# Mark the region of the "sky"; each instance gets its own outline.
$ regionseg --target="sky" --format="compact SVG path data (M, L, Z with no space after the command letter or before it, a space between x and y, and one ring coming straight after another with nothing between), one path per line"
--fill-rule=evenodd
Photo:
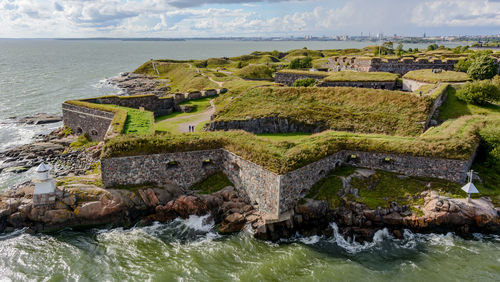
M191 37L266 37L277 36L281 37L310 35L315 36L323 36L373 34L420 36L425 32L428 36L441 35L487 35L500 34L500 0L0 0L0 38L107 37L168 37L172 38Z

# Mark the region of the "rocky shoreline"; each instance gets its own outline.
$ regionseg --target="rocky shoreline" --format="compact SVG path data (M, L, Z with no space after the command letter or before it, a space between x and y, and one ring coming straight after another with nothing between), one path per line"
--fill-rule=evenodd
M307 199L302 200L289 215L278 222L266 221L256 208L251 205L247 195L231 186L209 195L174 186L164 187L125 187L121 189L104 189L99 187L100 175L94 170L98 166L102 143L84 149L73 149L70 145L78 136L69 135L61 128L45 136L41 136L33 143L9 149L0 153L0 171L20 173L43 162L51 163L58 183L56 204L44 206L33 206L33 183L27 182L0 192L0 233L25 228L30 232L47 232L68 228L80 228L147 225L157 222L168 222L178 218L187 218L191 215L210 215L209 219L214 221L219 232L225 234L239 232L248 226L256 238L274 241L299 234L307 236L316 235L330 236L332 232L331 223L335 222L342 234L360 241L371 240L376 231L386 228L397 238L401 237L404 229L422 233L443 233L452 232L465 237L475 233L500 233L500 210L487 198L473 199L470 203L465 199L456 199L440 196L430 189L422 193L423 203L418 214L409 207L392 203L390 208L370 209L363 204L352 201L344 195L339 206L332 208L326 201ZM129 95L160 90L157 80L127 73L112 80ZM49 122L58 120L53 116L33 116L22 123L43 124L46 117ZM355 196L358 191L347 191Z

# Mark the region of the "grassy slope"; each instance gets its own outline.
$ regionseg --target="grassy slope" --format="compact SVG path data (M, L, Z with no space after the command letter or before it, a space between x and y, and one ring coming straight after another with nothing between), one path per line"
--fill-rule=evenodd
M125 134L132 134L145 135L153 133L154 120L154 116L152 112L146 111L141 111L138 109L123 107L115 105L106 105L106 106L117 109L122 109L127 111L127 118L124 125L123 132Z
M159 117L156 118L155 122L158 123L171 118L178 117L189 116L195 114L197 114L203 112L210 107L210 100L214 99L214 97L208 97L204 98L187 101L180 103L180 105L186 105L193 106L194 110L190 112L186 113L180 112L175 112L171 114Z
M198 193L203 194L211 194L216 192L228 186L233 186L233 184L223 172L219 172L209 176L205 179L197 183L190 188L193 190L198 191Z
M245 79L253 79L268 80L272 80L273 78L273 70L268 67L265 65L249 65L235 72L235 75Z
M450 71L444 71L444 70L440 73L433 73L431 69L424 69L422 70L418 70L409 72L403 76L403 78L420 81L425 82L433 83L444 82L463 82L471 80L466 73Z
M211 149L224 148L272 171L280 174L289 172L330 155L344 149L406 154L421 156L463 159L469 158L477 143L476 131L482 119L470 117L465 117L447 123L420 137L407 137L328 131L305 138L299 139L294 142L281 141L274 141L241 131L217 132L208 132L174 135L162 135L142 137L131 137L123 136L115 138L107 142L103 151L103 157L113 157Z
M374 174L367 178L353 177L350 183L352 189L358 189L358 198L351 194L347 195L347 199L365 204L372 209L379 207L390 207L391 202L396 202L400 205L414 205L421 204L423 200L420 193L429 189L428 185L435 190L442 190L441 195L455 198L458 197L466 197L466 194L459 189L460 185L449 181L431 178L411 177L407 177L392 173L378 170ZM338 168L312 187L306 197L318 200L324 200L328 202L331 207L338 207L342 201L339 192L343 186L340 176L348 176L354 173L356 169L352 167L343 166Z
M421 98L401 92L356 88L347 88L339 87L337 88L257 88L249 91L233 101L230 105L217 113L216 121L241 120L273 116L290 119L309 124L322 123L333 130L350 131L364 133L375 133L403 135L417 135L423 132L423 127L420 123L426 120L430 108L431 100L426 98Z
M487 117L490 124L495 125L491 119L495 119L497 124L500 119L500 106L491 104L484 106L479 106L465 103L465 102L458 100L455 94L455 89L450 89L447 100L439 109L440 114L438 120L452 120L472 115L484 117ZM500 171L487 165L481 149L480 153L473 165L473 169L478 172L483 181L475 183L480 192L479 196L489 196L497 206L500 205Z
M160 73L159 79L170 79L171 92L186 92L195 90L214 89L218 87L218 85L212 82L206 77L196 72L194 67L189 68L189 64L179 63L160 63L156 62L156 67ZM144 74L156 77L157 75L152 66L152 62L148 62L143 65L134 71L136 73Z
M334 81L344 82L363 81L370 82L374 81L379 82L395 81L399 76L399 75L391 73L383 72L366 72L344 71L339 72L335 72L324 79L325 81L329 81L336 82Z

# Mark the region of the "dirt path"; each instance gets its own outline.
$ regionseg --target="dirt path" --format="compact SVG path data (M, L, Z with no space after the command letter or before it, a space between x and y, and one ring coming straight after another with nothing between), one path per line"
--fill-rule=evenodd
M188 119L195 117L200 117L192 121L188 121L184 123L179 124L178 130L183 133L189 132L189 127L190 125L195 127L204 122L209 121L211 116L215 113L215 107L213 103L213 99L210 102L210 107L208 108L203 112L199 114L192 115L183 117L183 118Z

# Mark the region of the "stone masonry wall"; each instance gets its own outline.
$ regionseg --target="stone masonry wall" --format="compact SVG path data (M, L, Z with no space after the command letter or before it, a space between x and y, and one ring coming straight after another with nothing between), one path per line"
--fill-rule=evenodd
M224 158L223 171L233 183L237 189L243 189L247 194L253 203L253 204L257 204L259 211L265 213L269 219L275 219L279 217L279 201L280 189L279 182L280 176L262 167L244 159L230 152L224 150Z
M377 81L370 82L364 81L324 81L317 85L319 87L351 87L366 88L381 89L394 90L396 86L396 81L381 82Z
M324 124L307 124L299 122L295 122L284 118L268 117L264 118L259 118L244 120L222 121L215 121L208 124L208 131L231 130L242 130L256 134L271 133L287 133L300 132L317 133L328 129Z
M257 205L259 211L266 215L266 219L277 220L282 216L292 211L299 199L309 191L311 187L339 165L345 163L353 166L384 170L410 176L433 177L463 183L474 158L474 155L468 160L458 160L422 157L394 154L345 150L338 152L318 161L284 175L278 175L264 168L223 149L211 150L104 159L101 160L102 170L102 178L104 187L111 187L117 185L135 185L153 183L163 186L173 184L184 188L188 188L210 175L219 171L223 171L237 188L245 191L254 205ZM177 165L172 165L173 160Z
M279 176L257 165L223 149L150 155L101 159L103 185L107 188L119 185L136 185L153 183L160 186L173 185L188 188L209 176L219 171L223 171L237 188L245 191L253 203L257 205L260 211L272 218L278 217L279 187ZM173 166L172 161L178 163ZM210 163L205 162L210 159Z
M439 60L433 60L419 59L415 60L410 58L402 59L391 59L383 60L379 58L361 59L357 58L337 57L329 59L329 68L335 71L348 70L355 70L363 72L389 72L401 74L405 74L410 71L424 69L434 69L453 70L455 64L459 61L454 59L449 59L445 61Z
M325 78L329 74L320 74L322 73L314 74L308 74L310 75L304 74L293 73L281 72L276 72L275 75L275 82L289 86L293 86L294 82L297 80L310 78L318 80Z
M174 111L174 98L159 98L154 95L146 95L142 96L132 96L120 97L116 96L110 97L101 97L83 100L91 103L104 104L110 104L137 109L141 107L148 111L154 112L155 116L168 115Z
M184 188L188 188L212 174L221 170L223 161L223 155L221 150L208 150L204 151L198 151L138 156L102 159L101 164L103 187L111 187L119 185L135 185L153 183L162 186L173 184ZM210 159L210 163L205 161Z
M402 86L402 90L405 91L413 92L420 88L421 86L430 84L430 83L415 81L417 80L412 80L403 78Z
M78 134L86 134L94 141L103 140L111 124L111 122L114 116L114 113L87 108L64 103L62 106L64 125L70 128L74 132Z
M467 160L458 160L410 156L404 155L370 152L352 151L347 150L336 153L316 162L281 176L280 181L280 190L279 215L292 211L300 198L306 194L311 188L315 184L337 166L343 163L358 167L364 167L372 169L378 169L410 176L428 177L444 179L460 183L465 182L467 172L471 167L474 156Z

